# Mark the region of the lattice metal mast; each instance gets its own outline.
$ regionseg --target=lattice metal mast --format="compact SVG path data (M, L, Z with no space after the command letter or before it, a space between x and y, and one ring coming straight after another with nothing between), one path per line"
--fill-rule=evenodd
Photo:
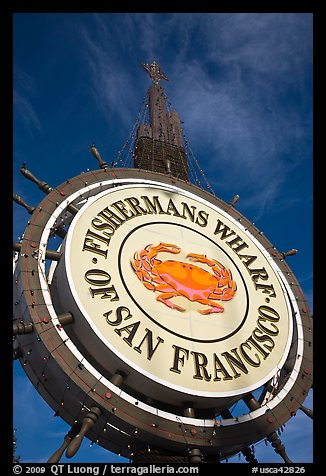
M188 166L186 153L183 147L181 123L178 112L168 111L166 107L166 98L165 91L159 83L161 79L168 80L167 76L164 74L158 64L155 61L150 64L143 64L144 68L151 78L153 83L149 89L148 93L150 120L150 124L140 124L137 131L137 138L135 144L135 154L134 167L157 172L165 173L188 181Z

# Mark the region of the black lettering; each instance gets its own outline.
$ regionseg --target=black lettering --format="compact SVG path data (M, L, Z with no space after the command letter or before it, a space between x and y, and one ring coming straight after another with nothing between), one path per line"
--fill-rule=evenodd
M249 247L238 234L235 238L230 241L226 242L227 245L237 253L243 249ZM234 247L233 246L233 245L239 245Z
M175 349L174 356L173 366L170 369L170 371L180 374L181 372L178 367L179 367L179 363L183 366L184 366L184 362L185 356L188 360L189 356L189 350L180 347L175 345L171 346ZM180 356L180 352L181 352L185 355Z
M279 330L275 324L273 323L271 323L271 327L275 328L274 329L274 330L267 328L261 323L261 319L264 322L266 322L266 319L260 317L257 321L257 327L267 334L273 336L275 336L279 334Z
M111 286L106 288L98 289L89 288L90 291L93 299L95 295L97 295L102 294L101 299L104 299L109 298L112 296L114 296L110 299L111 303L113 301L119 301L119 297L116 291L114 286L113 285Z
M260 306L258 310L260 315L257 321L257 326L264 332L269 335L274 336L278 335L279 334L279 330L275 323L279 321L280 317L277 311L272 308L268 306ZM262 323L267 321L271 322L270 326L275 330L271 330L270 328L266 328Z
M268 342L272 345L270 346L265 343L263 345L265 348L271 352L275 346L275 344L272 338L265 334L263 334L263 332L261 329L257 328L255 328L252 333L252 334L258 342ZM257 335L257 333L259 333L262 335Z
M259 329L255 328L252 335L246 340L246 343L249 342L260 352L264 359L265 360L269 355L268 351L267 353L255 340L254 341L253 334L260 343L260 341L264 342L264 338L258 337L255 335L255 331L260 331Z
M155 213L155 214L159 213L160 214L165 214L165 213L159 201L159 197L158 196L154 196L152 197L153 201L152 203L148 196L141 196L147 208L149 214Z
M262 290L262 293L270 295L268 296L270 297L276 297L276 294L274 288L272 284L268 285L264 284L257 284L255 281L255 289L258 290Z
M136 216L146 215L148 213L145 209L140 206L140 204L139 200L135 197L130 197L125 199L125 203L126 201L132 209Z
M166 212L166 214L167 214L171 215L170 211L172 212L174 216L181 217L183 216L178 212L178 211L172 199L170 199L168 205Z
M191 353L194 357L195 367L195 372L196 372L193 378L200 380L210 381L211 379L211 374L208 374L206 367L208 363L208 360L205 354L193 351L191 351Z
M194 222L195 216L195 212L196 208L195 206L191 206L192 211L191 212L190 208L187 203L183 202L180 203L183 205L183 211L182 218L186 219L186 212L188 216L192 222Z
M125 219L126 220L128 220L134 217L135 215L134 213L127 210L126 206L125 205L122 200L120 200L116 202L111 204L111 206L115 208ZM129 212L132 214L130 215L129 216Z
M116 229L126 220L121 219L117 214L116 214L107 207L97 214L97 216L99 216L105 220Z
M89 270L85 273L84 278L89 284L96 286L103 286L107 285L111 281L111 277L106 271L98 269L93 269ZM96 279L89 277L93 275L103 277L105 278L103 279Z
M115 320L110 320L109 317L112 313L112 310L108 311L102 315L106 318L106 321L108 324L116 326L121 324L122 320L127 320L131 318L132 316L129 309L127 307L123 306L119 306L116 310L115 314L116 318ZM126 312L127 314L124 318L123 316L123 312Z
M154 348L153 345L153 336L152 331L146 328L146 333L144 337L140 343L137 347L134 347L134 351L135 350L140 353L142 352L141 347L142 345L146 340L147 344L147 359L150 361L159 344L165 342L163 341L165 340L158 336L157 338L157 342Z
M257 258L257 256L247 255L238 255L241 260L242 260L244 265L248 268Z
M262 305L258 308L259 314L259 315L264 317L265 319L270 321L273 322L278 322L280 318L280 317L277 311L271 307L270 306Z
M244 349L244 347L247 347L250 351L252 348L247 341L240 345L240 351L245 361L249 363L251 366L255 367L259 367L259 366L261 362L259 355L256 353L253 355L258 359L255 361L253 360Z
M252 270L248 269L250 276L251 274L251 279L255 282L256 282L260 279L262 280L266 280L270 277L264 267L259 269L256 269ZM246 264L247 268L249 267Z
M108 234L113 234L115 230L121 226L121 224L125 222L125 220L120 218L117 214L112 211L107 207L100 211L96 216L101 218L105 221L103 223L99 218L95 218L92 220L92 224L94 228L99 230L108 229L112 231L113 232Z
M115 329L115 332L121 337L122 332L126 332L129 336L130 337L124 337L123 339L131 348L132 344L132 341L137 331L140 324L140 321L138 321L134 323L119 329Z
M223 380L232 380L232 376L229 374L219 358L218 358L216 354L215 353L213 354L214 364L215 376L213 380L215 381L219 381L222 379L221 378L217 376L217 372L221 372L223 375Z
M198 213L198 216L196 220L196 224L197 224L202 227L203 227L207 226L209 214L206 212L202 210L201 209Z
M115 227L114 227L110 224L106 222L103 223L101 219L95 217L91 222L92 226L96 229L101 231L104 230L108 230L102 233L106 235L108 236L113 235L115 231Z
M86 233L83 246L82 251L88 251L104 256L106 259L107 257L108 250L105 250L101 249L101 245L97 243L94 242L94 239L98 240L104 243L108 246L110 242L110 238L106 238L96 233L95 233L88 229L87 233Z
M220 354L226 359L226 360L228 364L231 368L234 373L234 378L238 378L241 374L236 370L236 367L244 373L247 375L248 371L237 352L236 348L230 350L235 355L232 355L228 352L224 352Z
M218 219L216 228L214 232L215 235L221 233L221 237L219 237L223 240L235 234L236 233L232 230L222 222Z

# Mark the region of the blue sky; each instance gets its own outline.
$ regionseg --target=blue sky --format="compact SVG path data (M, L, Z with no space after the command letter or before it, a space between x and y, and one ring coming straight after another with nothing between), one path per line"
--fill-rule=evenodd
M94 141L104 160L111 163L128 137L151 81L140 64L156 60L171 81L162 82L174 109L178 111L192 152L217 196L229 202L235 193L241 195L236 207L259 227L280 252L297 247L298 255L288 258L288 262L300 283L312 313L313 285L312 246L313 167L312 156L312 13L76 13L22 13L14 15L13 63L14 70L14 127L13 188L29 205L36 206L44 196L37 186L23 178L19 171L23 161L38 178L55 186L87 169L97 168L97 163L88 150ZM17 429L18 453L24 462L44 462L61 443L69 428L42 400L21 369L18 361L14 363L14 424ZM288 423L281 437L293 462L309 462L313 461L312 422L301 411ZM122 460L96 445L90 446L86 439L72 462L105 462ZM26 210L14 203L14 242L22 234L29 216ZM256 457L261 462L282 462L274 450L262 442L256 446ZM312 390L304 405L312 408ZM244 462L243 456L231 458L231 462Z

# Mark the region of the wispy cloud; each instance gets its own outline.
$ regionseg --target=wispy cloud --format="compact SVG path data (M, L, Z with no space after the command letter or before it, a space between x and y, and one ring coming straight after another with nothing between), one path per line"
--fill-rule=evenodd
M130 125L133 118L130 106L134 101L135 93L132 79L127 70L117 47L116 42L112 42L112 33L110 29L103 19L101 15L93 15L94 26L94 30L89 30L82 26L80 30L80 37L84 44L83 51L87 66L90 72L93 91L93 95L98 107L107 119L108 123L112 123L114 116L118 116L121 122L125 125ZM125 35L121 35L122 40Z
M288 174L296 167L309 151L311 117L302 113L310 107L311 92L307 87L311 72L311 47L309 23L303 14L265 14L255 13L213 14L127 14L93 15L94 30L82 28L82 37L85 44L84 50L92 76L94 96L100 108L112 119L112 113L118 114L124 124L130 124L130 106L138 96L137 83L125 64L128 53L136 43L136 56L130 56L131 65L145 55L145 61L158 60L169 77L175 80L166 86L173 96L173 102L185 122L185 132L190 139L194 153L200 162L202 152L210 157L204 168L214 188L219 191L232 181L237 189L245 189L251 197L243 206L256 206L256 219L272 206L282 187ZM113 43L112 36L117 34L117 27L122 33ZM110 22L115 15L116 22Z
M58 431L48 430L46 433L46 435L47 437L57 439L59 442L61 437L62 438L64 438L67 432L68 431Z
M205 58L187 60L184 54L184 64L174 64L182 73L182 84L174 88L177 105L182 109L187 131L199 154L203 146L211 151L211 160L208 166L210 177L215 177L215 187L223 186L223 182L229 182L232 173L232 181L250 192L251 198L246 205L259 202L260 214L267 207L272 205L282 186L286 177L305 156L301 146L311 142L311 116L305 116L303 112L311 100L311 90L307 89L307 80L311 63L311 42L306 41L301 50L300 33L307 39L307 32L299 29L302 19L301 15L221 14L210 16L209 21L213 28L204 28L208 21L202 17L197 21L198 33L203 34L203 41L210 41L211 45Z
M36 128L40 133L42 129L39 118L32 104L32 102L27 99L25 95L23 95L14 88L13 96L14 112L14 120L21 120L32 136Z
M14 382L14 403L17 413L14 414L14 418L19 422L19 426L27 424L31 432L34 432L39 427L40 416L41 412L47 408L41 397L37 398L38 393L37 392L29 380L24 376L16 375Z
M19 65L15 65L14 72L13 107L14 105L14 120L22 121L22 122L32 136L36 129L39 133L42 129L40 120L33 104L33 99L36 93L36 87L34 79L27 73L20 68Z

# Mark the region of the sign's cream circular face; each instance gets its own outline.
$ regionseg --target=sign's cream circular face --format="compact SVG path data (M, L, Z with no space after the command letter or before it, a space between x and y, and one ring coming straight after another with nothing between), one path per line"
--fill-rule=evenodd
M60 296L69 295L75 304L76 321L83 319L88 323L89 333L82 341L91 355L94 350L92 334L101 342L101 349L97 348L97 353L108 359L113 355L139 376L140 386L142 376L160 386L193 395L213 398L237 395L257 388L273 376L284 363L289 350L292 334L292 316L287 294L287 285L275 263L263 246L233 217L209 202L176 187L149 183L132 183L107 190L89 200L76 216L68 232L64 254L65 274L57 284Z

